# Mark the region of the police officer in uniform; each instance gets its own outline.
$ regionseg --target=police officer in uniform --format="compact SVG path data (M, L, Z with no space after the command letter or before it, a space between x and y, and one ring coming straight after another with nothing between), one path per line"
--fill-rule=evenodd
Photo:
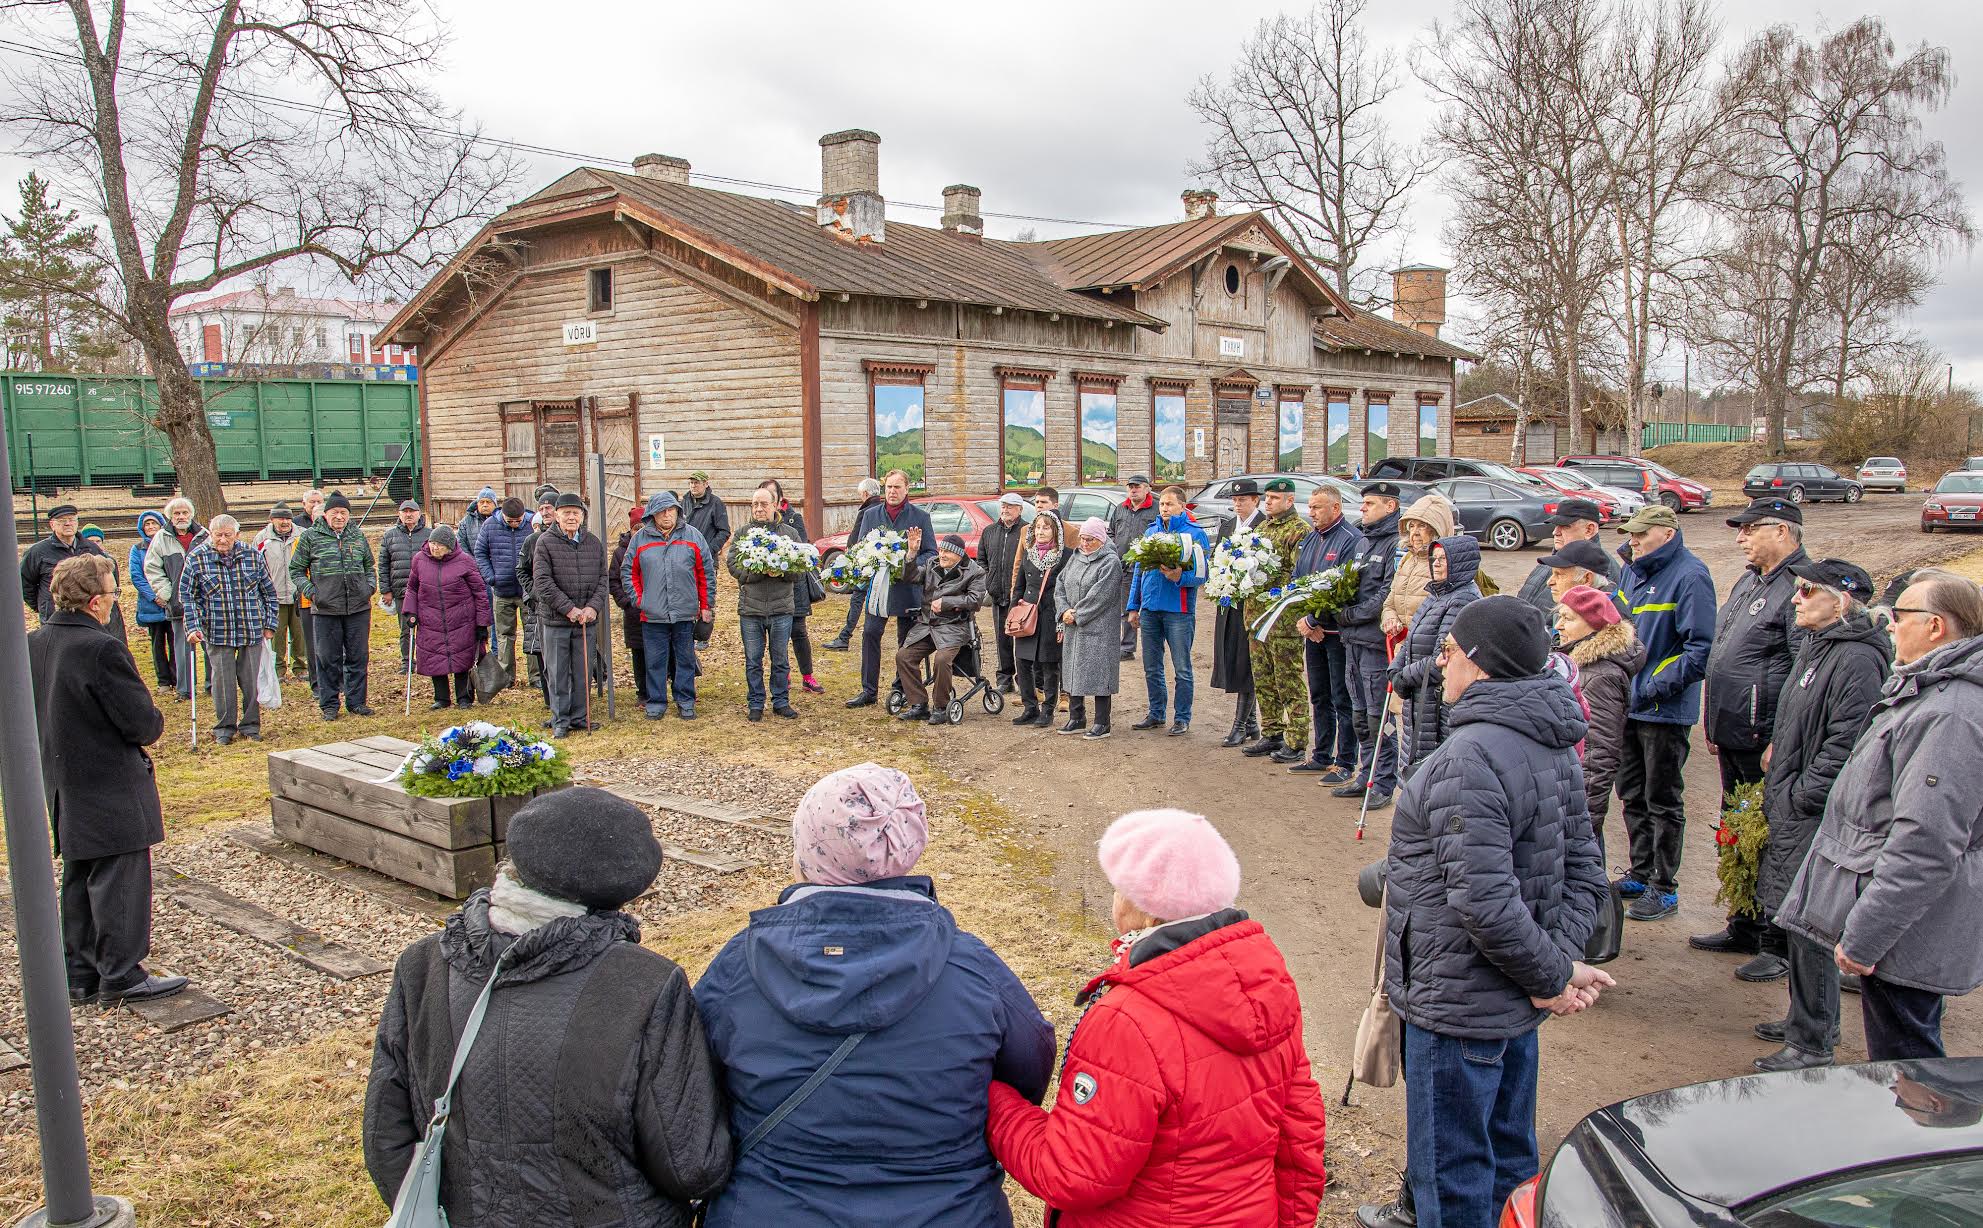
M1305 680L1304 642L1293 618L1278 619L1266 640L1248 637L1256 695L1260 716L1261 738L1245 747L1243 753L1251 757L1270 756L1275 764L1293 764L1306 757L1309 717ZM1287 583L1294 575L1302 542L1310 528L1296 512L1294 482L1281 476L1268 481L1263 487L1266 518L1256 529L1271 543L1281 562L1276 583ZM1249 620L1265 610L1264 601L1248 605Z
M1338 614L1337 621L1344 644L1354 716L1357 722L1360 760L1357 778L1331 791L1338 797L1359 797L1368 789L1371 808L1388 805L1396 786L1396 738L1380 737L1386 705L1388 653L1381 624L1382 607L1397 565L1401 490L1395 483L1380 481L1364 486L1361 507L1364 545L1353 557L1359 566L1357 600Z

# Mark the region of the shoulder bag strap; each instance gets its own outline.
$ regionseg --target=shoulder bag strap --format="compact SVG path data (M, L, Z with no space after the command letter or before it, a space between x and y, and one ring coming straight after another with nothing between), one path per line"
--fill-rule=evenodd
M1373 992L1382 989L1384 984L1384 967L1388 936L1388 882L1380 898L1380 924L1377 936Z
M447 1082L440 1097L436 1101L429 1132L446 1121L450 1113L452 1093L481 1027L492 992L504 968L509 953L506 949L499 957L489 978L470 1012L456 1047Z
M739 1158L753 1149L760 1141L816 1091L865 1037L866 1031L847 1035L837 1048L805 1082L789 1096L744 1139L736 1153Z

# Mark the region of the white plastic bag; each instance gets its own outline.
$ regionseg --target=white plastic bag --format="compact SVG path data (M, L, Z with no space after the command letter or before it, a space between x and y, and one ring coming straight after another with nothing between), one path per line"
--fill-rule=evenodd
M265 641L261 648L258 670L257 690L260 707L268 709L280 708L282 701L281 687L271 644Z

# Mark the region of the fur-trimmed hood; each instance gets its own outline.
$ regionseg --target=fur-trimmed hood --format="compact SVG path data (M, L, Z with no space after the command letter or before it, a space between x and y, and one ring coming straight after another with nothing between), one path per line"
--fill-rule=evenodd
M1645 648L1637 639L1631 624L1621 620L1565 647L1564 652L1580 669L1588 669L1593 662L1614 657L1628 674L1635 674L1644 661Z

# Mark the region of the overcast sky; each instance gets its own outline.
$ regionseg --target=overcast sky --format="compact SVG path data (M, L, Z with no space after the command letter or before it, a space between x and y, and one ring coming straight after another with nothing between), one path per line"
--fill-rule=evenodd
M596 1L548 8L535 0L436 0L454 33L440 84L445 96L493 135L619 160L650 151L686 157L701 172L818 190L820 134L865 127L881 134L881 185L893 218L933 225L937 214L901 208L897 202L940 204L942 186L962 181L982 188L989 232L1003 238L1029 227L1045 238L1083 228L994 217L998 213L1120 224L1152 224L1179 219L1188 162L1201 151L1205 134L1184 100L1196 79L1222 73L1257 20L1287 7L1253 0L1104 2L794 4L740 0L696 6ZM1968 192L1973 215L1983 215L1983 41L1972 0L1921 0L1882 4L1740 0L1723 5L1727 44L1773 22L1791 21L1813 32L1880 10L1903 47L1931 38L1950 45L1959 79L1952 104L1928 120ZM1957 380L1983 385L1983 256L1956 255L1914 325L1955 363ZM1408 50L1449 7L1443 0L1379 0L1367 17L1370 40ZM1414 202L1400 261L1448 263L1441 233L1450 203L1435 187ZM1399 136L1416 137L1431 117L1421 90L1408 73L1392 117ZM576 163L541 157L531 166L530 188L546 183ZM16 159L0 159L10 179L26 168Z

